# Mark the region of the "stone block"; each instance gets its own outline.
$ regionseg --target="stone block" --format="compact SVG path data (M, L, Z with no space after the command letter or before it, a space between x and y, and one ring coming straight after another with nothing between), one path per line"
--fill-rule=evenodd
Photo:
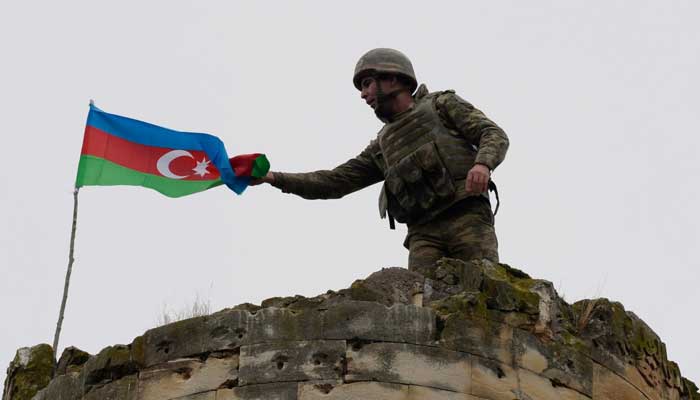
M680 393L681 391L681 398L684 400L700 400L700 393L696 384L695 383L685 378L681 378L680 384L681 386Z
M476 397L466 394L426 387L409 385L396 384L381 382L358 382L346 384L337 384L299 383L298 400L396 400L481 400Z
M517 372L520 384L520 393L521 397L526 399L549 400L590 400L591 398L579 392L565 387L556 385L553 381L546 377L537 374L528 370L520 368ZM638 397L636 400L640 400Z
M590 358L576 351L574 347L561 342L553 341L542 342L538 337L531 333L515 328L514 335L514 347L515 363L517 367L523 368L544 376L559 385L567 387L592 397L593 362Z
M83 379L81 373L69 373L58 376L51 380L47 387L37 393L35 397L32 398L35 400L53 400L57 399L66 400L78 400L82 399L83 393ZM33 397L24 398L22 397L8 396L7 400L15 400L19 399L24 400L28 400Z
M513 400L517 398L518 388L518 379L516 370L509 366L495 361L475 356L472 356L471 373L471 394L480 398L492 400Z
M390 343L372 343L363 345L358 343L349 347L347 354L347 372L345 376L345 382L364 381L375 381L425 386L468 394L470 390L471 368L471 363L469 355L440 348L408 344Z
M627 365L624 372L623 377L626 381L633 385L635 388L643 393L650 399L654 400L658 399L669 400L673 400L674 396L678 394L678 391L672 389L667 386L663 380L646 380L637 367L632 365ZM661 371L656 371L657 375L661 373Z
M438 300L448 296L456 294L464 290L464 286L460 283L466 263L460 260L444 258L437 261L435 265L419 267L414 271L425 277L424 284L424 291L425 297L428 302ZM479 270L479 276L481 275Z
M414 304L415 296L423 293L424 289L423 287L425 278L420 274L408 270L404 268L392 267L394 268L384 268L380 271L374 273L365 279L355 281L350 288L345 290L352 300L377 302L390 307L394 304Z
M205 320L208 334L204 336L204 340L209 343L207 351L226 350L238 349L241 345L251 343L249 323L253 317L250 312L243 310L223 310L210 315Z
M487 308L505 312L517 312L534 315L539 314L539 303L540 299L537 294L514 284L510 281L506 279L499 279L486 275L481 286L481 290L486 296Z
M166 400L164 399L171 400L216 400L216 391L207 391L209 392L205 392L187 395L182 397L174 398L160 398L164 400Z
M84 383L86 386L86 390L89 390L89 386L95 385L99 386L110 382L118 380L123 377L137 373L139 369L138 363L132 358L131 353L130 346L122 345L116 345L105 348L96 355L89 358L85 363L83 367Z
M589 355L592 360L596 363L603 365L607 368L620 374L623 374L627 363L627 361L612 352L607 348L607 347L600 346L591 346Z
M678 377L672 372L673 363L668 361L665 345L651 328L632 312L626 310L622 304L605 299L601 298L594 300L583 300L572 305L574 312L579 315L584 316L579 335L584 339L597 344L592 348L591 356L595 361L622 376L627 375L629 363L635 365L646 384L641 386L659 387L664 381L669 388L678 387ZM636 379L633 375L628 379Z
M253 385L246 386L229 389L222 389L217 391L215 400L297 400L297 382L286 382L284 383L276 383Z
M320 340L316 341L280 342L251 345L241 347L239 375L239 385L243 386L262 383L279 382L340 379L342 376L346 345L346 341L338 340Z
M436 337L436 315L431 309L409 305L397 304L389 308L377 303L360 301L349 301L332 306L325 312L323 320L323 337L327 339L355 339L420 344L433 344Z
M251 316L249 312L236 310L225 310L214 314L180 321L149 330L139 340L138 346L134 343L134 347L142 347L139 351L142 355L144 367L148 367L176 359L190 357L214 351L235 349L244 344L249 343L248 321Z
M143 349L143 365L148 367L175 359L190 357L215 351L230 350L238 348L243 345L279 341L306 340L320 338L322 330L322 312L312 308L304 309L264 308L253 314L244 310L225 310L211 315L180 321L147 331L141 340Z
M248 321L248 339L246 344L252 344L279 341L297 341L318 339L322 339L322 312L314 308L297 309L277 308L264 308L255 313Z
M100 387L95 387L83 396L81 400L137 400L138 388L138 379L136 375L130 375L109 383ZM55 399L64 399L59 397Z
M55 376L66 374L68 372L79 372L90 357L90 354L72 346L66 348L63 352L57 364Z
M550 360L547 357L540 353L538 349L525 345L519 344L523 347L518 352L516 356L516 365L527 369L533 372L540 374L548 369Z
M139 400L154 400L175 398L207 391L215 391L222 387L233 386L238 378L238 355L230 355L226 357L218 357L212 355L204 361L197 359L185 359L173 361L146 369L140 373L139 390Z
M444 327L441 333L440 346L456 351L465 352L511 365L512 363L513 328L506 324L487 319L453 313L448 316L444 322Z
M407 400L408 396L408 385L393 384L380 382L359 382L355 383L332 385L321 385L313 383L299 383L298 400L368 400L372 399L391 400Z
M598 400L638 400L647 398L640 391L631 384L607 368L596 363L593 368L594 372L593 385L593 399Z
M483 400L468 394L463 393L459 393L443 390L428 387L414 386L408 386L408 395L406 400Z

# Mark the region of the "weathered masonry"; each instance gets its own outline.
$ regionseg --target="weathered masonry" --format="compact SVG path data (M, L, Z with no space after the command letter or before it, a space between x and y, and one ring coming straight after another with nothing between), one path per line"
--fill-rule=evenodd
M570 305L560 298L548 281L534 279L506 265L483 262L466 263L444 259L433 270L420 274L397 268L383 269L343 290L311 298L295 297L267 299L261 306L244 304L212 314L151 329L128 345L114 345L93 356L74 348L67 349L55 364L49 345L20 349L9 367L2 400L153 400L157 399L240 400L568 400L695 400L700 399L696 385L681 376L678 366L667 359L665 345L645 323L619 304L606 299L584 300Z

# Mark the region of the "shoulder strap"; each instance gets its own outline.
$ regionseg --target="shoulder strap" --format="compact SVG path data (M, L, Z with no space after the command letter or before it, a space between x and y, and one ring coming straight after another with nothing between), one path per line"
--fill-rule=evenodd
M497 202L495 210L493 214L495 216L496 215L500 206L500 200L497 187L495 183L491 180L489 180L488 187L488 191L490 191L494 192Z

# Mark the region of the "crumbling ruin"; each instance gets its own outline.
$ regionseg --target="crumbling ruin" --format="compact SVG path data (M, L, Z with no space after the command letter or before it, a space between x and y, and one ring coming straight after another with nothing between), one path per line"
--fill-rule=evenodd
M67 348L56 364L48 344L19 350L9 367L2 400L140 400L163 399L220 400L348 400L355 399L418 400L581 400L700 399L696 385L681 376L678 366L667 359L665 345L646 324L620 304L606 299L585 300L569 305L557 295L550 282L534 279L508 265L443 259L436 268L421 274L398 268L383 269L345 289L311 298L299 296L267 299L261 305L243 304L211 315L184 320L149 330L128 345L114 345L93 356L74 348Z

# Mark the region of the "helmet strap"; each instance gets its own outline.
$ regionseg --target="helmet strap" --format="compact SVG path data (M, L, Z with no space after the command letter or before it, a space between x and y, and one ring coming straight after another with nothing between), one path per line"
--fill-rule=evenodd
M399 93L407 90L403 88L395 89L386 93L383 90L380 83L379 75L376 74L372 76L375 81L377 89L376 92L376 98L377 106L375 110L375 114L382 122L386 122L390 120L394 113L391 109L391 101L397 97Z

